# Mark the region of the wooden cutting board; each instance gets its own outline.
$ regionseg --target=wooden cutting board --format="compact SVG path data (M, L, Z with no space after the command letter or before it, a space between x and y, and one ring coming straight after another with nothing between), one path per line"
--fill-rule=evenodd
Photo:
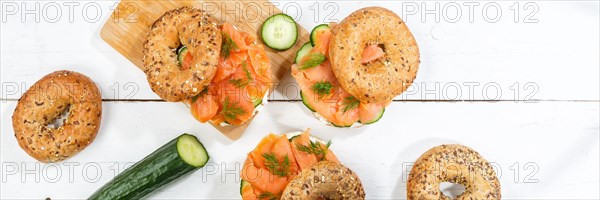
M122 0L100 31L101 38L128 59L135 64L138 68L143 69L142 54L143 44L146 39L146 35L150 27L155 20L167 11L184 6L189 6L202 9L209 13L221 22L226 21L234 25L242 31L258 34L262 24L269 16L281 12L278 8L266 0L240 1L214 1L210 0L206 1L201 1L197 0L191 1L147 0ZM271 63L272 71L272 79L276 86L292 64L295 53L309 38L306 30L298 25L299 37L297 43L289 50L280 52L265 47ZM228 126L224 127L217 125L212 125L230 139L235 140L239 138L247 127L251 122L251 120L240 126Z

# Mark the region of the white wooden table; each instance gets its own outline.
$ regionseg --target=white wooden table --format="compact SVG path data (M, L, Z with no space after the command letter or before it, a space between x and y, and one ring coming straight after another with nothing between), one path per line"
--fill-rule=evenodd
M326 16L336 7L330 18L339 20L358 8L374 5L386 6L403 16L420 44L422 62L414 86L390 105L381 121L373 125L357 129L341 129L321 125L299 102L293 79L287 74L262 113L257 116L240 140L232 142L209 125L197 123L183 104L162 102L150 89L142 72L100 39L98 32L117 1L64 1L17 2L1 1L0 11L1 128L0 140L2 168L0 199L80 199L85 198L123 169L181 133L188 132L200 138L210 152L211 164L150 197L157 199L239 199L239 169L247 153L269 132L282 133L311 128L314 135L334 141L332 148L341 160L361 177L369 199L406 199L406 179L412 162L426 150L439 144L458 143L473 147L495 166L501 182L503 197L509 199L540 198L599 198L600 140L599 3L595 1L576 1L498 2L459 2L441 1L437 14L421 14L433 12L436 2L323 2L279 2L278 7L299 18L299 23L308 29L327 20ZM100 133L89 147L71 159L58 164L40 164L20 149L13 135L11 116L20 95L43 75L59 69L73 70L86 74L96 81L102 91L104 111ZM461 18L454 23L457 8L461 9ZM496 8L503 13L495 24ZM469 17L469 6L474 4L471 21ZM56 20L56 9L61 11L61 18ZM456 191L456 187L444 187L446 191ZM313 17L317 7L320 11L318 18ZM294 11L299 7L301 16Z

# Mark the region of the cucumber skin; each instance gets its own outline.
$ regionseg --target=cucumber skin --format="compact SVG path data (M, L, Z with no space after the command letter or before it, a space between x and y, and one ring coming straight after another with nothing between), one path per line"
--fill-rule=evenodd
M375 119L372 119L372 120L365 123L363 123L367 125L372 124L378 122L383 116L385 112L385 108L384 107L380 113L379 113Z
M240 186L240 195L242 195L242 191L244 187L245 186L250 184L248 181L241 179Z
M186 46L181 46L178 51L177 54L178 63L180 66L183 65L183 60L184 60L186 55L183 54L188 52L188 51Z
M194 167L186 163L179 157L177 149L177 143L179 136L161 147L135 164L119 174L89 197L90 200L121 199L140 199L148 195L159 188L180 178L200 168L201 167Z
M307 43L303 44L296 54L296 55L294 59L294 63L299 64L299 63L304 56L308 55L308 54L313 47L311 43L309 42L305 42ZM302 54L304 55L299 55ZM308 49L309 48L311 49Z
M310 105L308 101L305 96L304 96L302 91L300 91L300 95L302 100L302 102L310 111L315 112L316 112Z
M309 38L310 36L310 42L312 46L315 46L316 40L315 42L316 38L316 32L323 29L329 29L329 25L327 24L321 24L317 26L311 31Z

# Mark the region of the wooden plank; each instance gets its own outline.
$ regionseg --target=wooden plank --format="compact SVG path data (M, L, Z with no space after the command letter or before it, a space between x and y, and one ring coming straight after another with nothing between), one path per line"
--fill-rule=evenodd
M473 22L450 23L444 20L437 23L433 20L433 15L427 15L427 20L422 22L419 14L409 16L406 21L417 40L421 49L423 61L416 81L419 87L416 93L408 92L400 98L414 100L428 100L451 99L455 97L455 83L460 86L462 100L484 100L483 89L485 84L498 83L502 89L502 100L524 99L534 92L533 88L525 88L525 84L531 82L536 84L538 89L532 98L548 100L600 100L599 45L600 17L597 10L586 8L598 8L598 2L575 2L543 1L534 3L541 9L535 16L540 23L513 23L511 10L507 9L515 2L498 2L504 9L502 20L498 23L488 23L479 17ZM43 21L34 24L20 22L20 15L9 16L6 23L2 23L0 73L3 84L26 85L14 94L3 89L1 97L16 99L32 84L47 73L61 69L69 69L81 71L95 80L102 89L102 96L107 99L160 99L150 90L143 73L99 37L99 29L111 13L112 1L99 1L104 17L97 23L91 23L77 17L72 23L65 20L55 23ZM298 2L301 6L301 15L297 22L308 29L323 21L325 13L321 12L320 18L314 18L314 12L310 8L315 2ZM270 99L298 99L293 80L287 74ZM350 12L367 4L347 4L333 1L341 8L331 18L341 20ZM398 13L402 13L402 1L369 1L369 5L384 5ZM132 96L133 88L123 88L126 83L137 84L137 91ZM469 95L469 84L477 84L473 96ZM285 1L279 3L278 8L296 3ZM514 83L519 83L519 90L510 90ZM489 97L494 97L494 88L489 88ZM463 19L468 20L467 10L463 9ZM41 7L51 2L41 1ZM438 2L443 6L452 2ZM28 22L32 22L34 17L28 16ZM557 29L555 24L559 24L563 28ZM33 2L23 2L32 6ZM564 13L561 17L554 13Z
M163 1L141 0L124 0L119 3L117 8L103 27L100 32L101 38L141 69L143 69L142 56L143 44L146 39L146 35L155 20L167 11L186 6L200 8L205 10L217 19L222 22L226 21L233 24L242 31L258 34L262 23L270 16L275 13L282 12L272 4L265 0L251 1L210 1L206 0L198 1ZM277 84L288 70L291 64L294 53L308 38L306 30L299 26L299 39L295 46L290 50L286 51L277 51L269 48L265 48L270 59L272 72L272 80ZM252 121L251 119L243 125L237 126L232 125L226 126L221 126L218 124L213 124L214 127L232 140L237 140ZM233 13L233 18L229 15Z
M103 120L99 135L93 143L79 154L63 163L52 165L40 164L36 170L36 162L22 151L15 141L9 119L17 102L0 103L2 116L0 142L4 174L0 199L32 199L49 197L53 199L83 199L113 177L117 169L121 170L126 162L135 162L184 131L199 137L211 155L211 161L208 166L162 190L151 199L239 199L239 169L247 153L269 132L281 133L311 128L314 135L333 142L332 149L341 161L361 177L367 193L367 199L404 199L406 189L403 177L407 176L408 166L422 153L433 146L446 143L460 143L474 148L502 172L500 179L504 198L509 199L551 198L582 199L598 199L600 150L599 138L600 124L600 106L597 102L583 103L561 102L519 103L508 102L486 103L392 103L381 121L373 125L357 129L341 129L323 125L311 116L301 103L272 103L252 123L242 138L233 142L206 124L200 124L183 114L187 108L177 104L161 102L128 103L116 102L105 102ZM21 171L11 172L14 162L40 173L37 183L34 175L20 167ZM60 166L61 174L60 179L52 180L56 175L56 166ZM69 174L68 164L73 166L73 175ZM103 173L96 180L97 170ZM87 172L82 172L87 164Z

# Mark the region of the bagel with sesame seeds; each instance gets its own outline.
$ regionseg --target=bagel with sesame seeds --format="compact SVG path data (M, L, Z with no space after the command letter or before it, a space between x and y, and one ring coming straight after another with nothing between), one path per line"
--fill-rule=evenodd
M182 101L193 97L199 94L211 81L216 72L221 44L221 33L216 20L207 13L199 9L187 7L182 7L167 12L156 20L149 30L143 50L143 55L144 71L152 90L163 99L167 101ZM191 55L189 63L184 67L178 59L177 52L181 46L186 46L187 52Z
M466 189L463 193L456 197L456 199L501 199L501 190L499 181L493 168L489 162L482 157L479 153L468 147L456 144L440 145L429 150L419 157L411 169L407 185L407 199L451 199L440 191L440 183L445 182L449 182L464 185Z
M406 90L414 81L419 65L419 50L415 39L403 21L392 11L379 7L368 7L353 12L339 23L321 24L315 27L310 33L310 41L303 45L297 53L290 72L301 88L300 96L304 105L322 122L337 127L358 127L378 122L383 116L386 108L394 98Z
M87 147L95 139L100 126L102 111L102 101L100 91L93 81L85 75L75 72L63 70L54 72L45 76L29 88L19 100L12 116L12 122L14 133L20 147L32 157L41 162L58 162L70 157ZM65 113L68 115L60 126L53 123Z
M332 30L332 35L329 45L329 59L334 73L343 89L362 102L371 103L377 103L389 101L403 92L411 85L416 76L420 62L419 49L416 41L409 29L400 17L390 10L380 7L367 7L354 12L347 17Z
M298 175L292 179L284 191L281 198L283 200L325 199L361 200L365 199L365 192L362 184L358 176L350 169L338 163L327 161L321 161L304 170Z
M310 134L310 128L305 131L301 131L284 134L267 134L252 151L248 153L240 174L242 180L240 186L240 193L243 200L254 199L365 199L365 192L363 186L358 176L348 168L342 165L335 154L330 148L332 144L330 140L326 142Z

